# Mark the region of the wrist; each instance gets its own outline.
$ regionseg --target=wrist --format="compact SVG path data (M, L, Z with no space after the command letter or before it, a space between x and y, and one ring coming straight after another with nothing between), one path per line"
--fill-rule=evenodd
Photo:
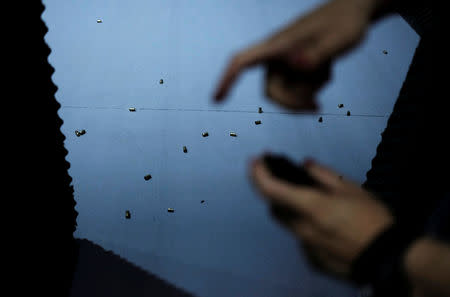
M407 225L396 222L378 235L353 263L351 278L358 284L370 284L377 296L394 296L399 295L403 296L410 291L410 279L406 271L404 258L412 246L420 237L421 231L411 228Z
M430 238L422 237L414 242L405 253L403 260L403 265L408 281L416 292L421 292L426 291L430 292L436 289L436 285L440 283L446 283L447 281L439 278L443 275L448 275L448 273L442 273L441 269L439 268L445 261L442 256L443 252L443 248L437 244L437 242ZM430 276L433 271L440 271L437 277Z
M405 274L407 281L410 285L412 292L414 292L414 296L422 296L420 291L414 284L417 278L421 268L423 261L423 255L424 257L423 249L427 247L426 239L420 238L411 244L411 245L406 251L403 257L402 262L403 270Z
M422 264L420 264L424 262L423 257L427 254L423 252L427 245L427 240L424 238L420 238L413 243L406 251L403 259L403 263L404 267L409 279L413 279L419 270L420 271Z

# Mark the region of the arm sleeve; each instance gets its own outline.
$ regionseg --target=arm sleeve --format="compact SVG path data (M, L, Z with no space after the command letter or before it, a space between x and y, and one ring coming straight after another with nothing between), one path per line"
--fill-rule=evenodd
M443 241L450 244L450 190L444 196L438 204L437 208L434 211L427 224L426 229L426 233L430 236L438 240Z

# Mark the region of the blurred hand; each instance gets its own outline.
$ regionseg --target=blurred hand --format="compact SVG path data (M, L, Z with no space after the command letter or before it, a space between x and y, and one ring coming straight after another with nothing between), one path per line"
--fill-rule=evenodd
M377 0L334 0L322 6L308 15L301 17L270 38L235 55L229 64L214 95L216 101L221 101L226 95L239 74L246 68L262 63L266 66L266 95L276 102L285 107L293 109L310 109L315 110L317 107L314 101L314 94L329 79L331 62L339 55L357 45L364 36L376 8Z
M293 233L297 238L302 239L310 260L320 269L339 277L344 278L349 276L351 264L376 236L393 223L394 219L386 207L371 194L355 183L339 178L339 174L321 165L314 163L304 163L305 169L318 181L323 185L324 189L315 188L291 184L272 176L261 160L256 160L251 169L251 178L271 207L272 213L279 222ZM289 215L285 215L279 210L284 208ZM291 214L296 212L296 216Z

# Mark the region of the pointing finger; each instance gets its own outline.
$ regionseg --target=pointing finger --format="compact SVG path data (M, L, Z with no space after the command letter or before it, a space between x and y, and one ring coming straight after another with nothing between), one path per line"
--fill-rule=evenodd
M216 90L214 97L217 101L221 101L227 93L229 89L240 73L246 68L250 67L254 65L262 62L276 55L280 50L280 42L274 43L263 42L248 49L234 56L230 63L229 63L218 87Z

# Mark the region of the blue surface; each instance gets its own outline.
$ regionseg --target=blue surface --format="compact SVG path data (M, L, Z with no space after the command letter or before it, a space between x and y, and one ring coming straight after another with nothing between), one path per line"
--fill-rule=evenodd
M239 79L224 104L213 105L211 97L220 76L232 54L268 36L292 20L316 7L321 1L105 1L66 1L46 0L43 18L49 29L45 39L52 50L49 61L55 69L53 80L59 89L55 96L62 106L59 113L64 122L62 129L67 138L65 142L79 215L76 237L88 239L198 296L324 296L356 296L356 289L316 273L307 265L295 239L271 218L265 205L248 180L248 159L266 150L286 154L297 162L310 155L356 182L363 182L414 53L419 37L399 16L392 16L374 25L363 43L354 51L338 60L333 69L333 79L319 94L320 110L318 114L296 115L268 101L263 92L264 71L261 67L249 70ZM86 129L86 135L76 137L74 130ZM131 210L132 220L125 220L126 209ZM145 174L152 174L152 180L144 181ZM167 213L167 207L175 208L175 213ZM254 120L262 120L262 125L255 126ZM136 107L136 113L129 112L128 107ZM238 137L229 137L230 131L236 132ZM209 137L201 137L204 131L209 131ZM265 113L256 113L260 105ZM188 153L183 153L182 147L187 145ZM353 116L345 116L348 109ZM323 124L316 120L323 116ZM345 108L336 108L342 102Z

